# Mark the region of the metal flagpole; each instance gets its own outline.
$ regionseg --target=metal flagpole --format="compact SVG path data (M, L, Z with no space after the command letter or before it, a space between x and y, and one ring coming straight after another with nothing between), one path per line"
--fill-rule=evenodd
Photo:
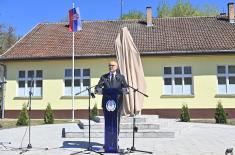
M74 30L73 32L73 44L72 59L72 122L74 122ZM73 9L74 7L74 2L73 4Z
M123 10L123 0L121 0L121 19L122 21L122 16L123 12L122 14Z

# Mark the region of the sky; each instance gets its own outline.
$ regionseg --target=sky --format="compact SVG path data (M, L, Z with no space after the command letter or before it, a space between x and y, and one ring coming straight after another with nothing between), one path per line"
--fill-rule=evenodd
M4 24L5 26L9 26L9 25L14 27L18 36L22 36L29 32L33 27L39 23L46 22L58 22L64 19L68 16L68 10L72 8L74 2L75 3L75 7L80 6L80 15L82 20L115 20L119 19L121 12L121 0L0 0L0 24ZM127 13L132 10L137 10L146 13L146 6L151 6L153 11L153 17L157 17L157 5L163 0L123 0L123 13ZM220 12L227 12L227 2L234 2L234 0L189 0L192 5L200 8L206 4L210 4L214 5L218 8ZM172 5L176 3L177 0L167 0L168 4Z

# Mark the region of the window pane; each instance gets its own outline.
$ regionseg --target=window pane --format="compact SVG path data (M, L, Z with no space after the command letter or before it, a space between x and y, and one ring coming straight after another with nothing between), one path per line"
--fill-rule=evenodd
M41 78L42 78L43 75L42 70L37 70L36 73L36 77Z
M172 85L172 81L171 78L164 78L164 85Z
M164 74L171 74L171 67L164 67Z
M36 83L36 87L42 87L42 80L37 80Z
M80 69L75 69L74 72L74 76L79 77L81 76Z
M218 77L218 84L221 85L226 85L226 77Z
M186 95L192 94L192 86L190 85L185 85L184 88L184 94L188 94Z
M72 69L65 69L65 77L72 77Z
M25 78L25 71L19 71L19 78Z
M71 96L72 94L72 87L65 87L64 91L64 95L66 95Z
M90 79L84 79L83 82L83 86L88 86L89 88L90 84Z
M225 74L226 73L225 70L225 66L217 66L217 73L220 74Z
M235 84L235 77L229 77L229 84Z
M165 85L164 88L164 94L167 95L171 95L172 93L172 86L170 85Z
M191 74L191 67L187 66L185 67L184 68L184 74Z
M90 76L90 69L83 69L83 76Z
M34 91L33 95L36 96L42 96L42 88L40 87L38 87L34 89Z
M28 76L29 78L33 78L34 76L34 72L35 71L32 70L28 71Z
M181 85L175 85L174 93L178 95L179 94L183 94L183 86Z
M175 78L175 85L182 85L182 78Z
M226 94L227 93L226 90L226 85L218 85L218 93L221 94Z
M19 88L18 91L18 96L25 96L25 88Z
M65 87L71 87L72 85L72 80L65 80Z
M177 74L182 74L182 68L180 67L174 67L174 73Z
M25 88L25 81L20 81L18 82L19 88Z
M28 87L34 87L34 81L32 80L28 81L27 80Z
M192 85L192 78L187 77L189 78L184 78L184 84L187 85Z
M228 66L228 73L235 73L235 66Z
M78 79L74 80L74 86L80 86L80 81L81 80Z

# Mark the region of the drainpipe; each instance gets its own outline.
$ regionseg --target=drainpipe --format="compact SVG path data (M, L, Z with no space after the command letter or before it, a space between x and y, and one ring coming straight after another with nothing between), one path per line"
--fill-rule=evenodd
M5 110L4 112L5 108L5 90L6 86L5 88L6 80L6 65L0 63L0 68L2 65L3 69L3 77L2 81L3 79L2 83L3 81L2 86L2 101L1 106L2 108L1 107L2 113L1 117L3 120L5 113L4 115Z

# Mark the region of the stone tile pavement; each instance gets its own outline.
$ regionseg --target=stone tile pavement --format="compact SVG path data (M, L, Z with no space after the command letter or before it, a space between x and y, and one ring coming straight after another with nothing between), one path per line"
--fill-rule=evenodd
M227 148L235 148L235 126L212 124L190 123L185 123L177 122L170 126L172 128L180 123L182 130L175 138L135 138L135 145L136 149L147 151L152 151L154 155L224 155ZM24 152L29 142L28 133L27 131L25 137L22 142L22 137L23 137L27 127L22 127L10 129L6 129L0 130L0 155L13 155L17 154L34 155L69 155L85 149L87 148L88 144L88 138L62 138L62 128L75 128L79 129L76 123L70 123L68 124L59 124L49 125L33 126L31 129L31 143L33 148L28 151ZM132 138L121 138L119 142L120 148L125 149L132 146ZM91 138L91 146L96 145L101 146L104 142L103 138ZM137 155L146 154L146 153L136 152L131 154ZM85 152L81 152L83 153L78 154L85 154Z

